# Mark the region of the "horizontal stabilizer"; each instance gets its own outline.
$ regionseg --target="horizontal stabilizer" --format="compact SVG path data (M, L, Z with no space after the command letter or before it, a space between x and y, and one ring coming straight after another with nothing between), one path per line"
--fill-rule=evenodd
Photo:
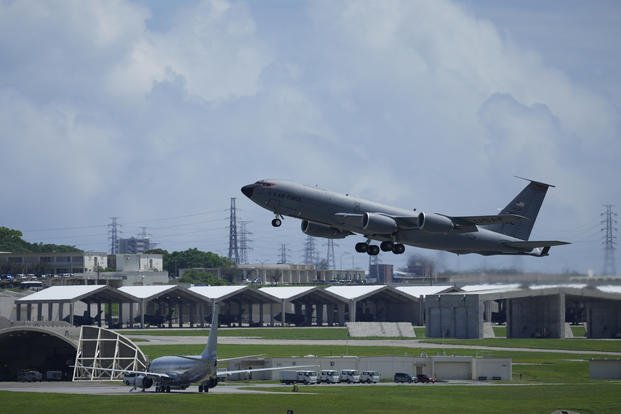
M535 248L556 246L570 244L569 242L561 241L516 241L514 242L509 242L503 243L507 246L520 249L533 249Z

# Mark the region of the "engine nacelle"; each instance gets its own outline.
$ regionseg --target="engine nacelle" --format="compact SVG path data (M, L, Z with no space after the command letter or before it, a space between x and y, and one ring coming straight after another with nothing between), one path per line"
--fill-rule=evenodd
M434 233L446 233L454 228L454 224L450 218L438 214L430 213L425 213L421 212L418 216L418 226L421 230Z
M124 376L124 383L127 385L145 389L150 388L153 384L153 379L142 374L131 373Z
M362 227L366 234L391 234L395 233L398 229L396 221L392 218L381 214L375 213L364 213L362 220Z
M301 228L304 233L310 236L316 237L320 237L332 239L341 239L346 237L352 233L347 231L343 231L333 227L319 223L314 222L306 220L301 221Z

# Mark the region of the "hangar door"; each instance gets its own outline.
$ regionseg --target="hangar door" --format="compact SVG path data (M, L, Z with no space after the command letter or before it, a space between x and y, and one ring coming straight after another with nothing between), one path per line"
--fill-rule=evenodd
M457 361L436 361L434 365L434 375L437 380L472 380L472 366L471 362Z
M101 381L121 379L126 371L145 371L148 366L148 360L139 348L130 340L114 331L93 326L82 326L78 348L75 359L73 381L85 380L90 381Z

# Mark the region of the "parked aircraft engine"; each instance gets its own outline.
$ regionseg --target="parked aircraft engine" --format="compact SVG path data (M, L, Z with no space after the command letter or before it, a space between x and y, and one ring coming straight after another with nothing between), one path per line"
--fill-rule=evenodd
M392 218L381 214L375 213L364 213L362 220L362 227L366 234L392 234L396 232L398 228L396 221Z
M446 233L454 228L454 224L450 218L438 214L432 213L425 213L421 212L418 216L418 223L419 229L429 232L438 233Z
M304 233L310 236L316 237L320 237L332 239L341 239L346 237L352 233L347 231L343 231L333 227L319 223L314 222L306 220L301 221L301 228Z
M124 375L124 383L127 385L145 389L150 388L153 384L153 379L141 374L132 373Z

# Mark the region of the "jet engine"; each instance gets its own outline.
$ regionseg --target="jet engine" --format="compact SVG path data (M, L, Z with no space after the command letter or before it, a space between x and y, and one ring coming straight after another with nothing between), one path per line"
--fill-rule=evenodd
M124 377L124 383L127 385L145 389L150 388L153 384L153 379L145 375L141 374L137 374L133 373L134 374L126 374Z
M375 213L364 213L362 220L362 227L366 234L391 234L395 233L398 229L396 221L392 218L381 214Z
M454 228L454 224L451 219L445 216L433 213L425 213L421 212L418 216L418 226L421 230L434 233L446 233Z
M306 220L301 221L301 228L304 233L310 236L316 237L320 237L332 239L341 239L346 237L352 233L347 231L343 231L333 227L319 223L314 222Z

